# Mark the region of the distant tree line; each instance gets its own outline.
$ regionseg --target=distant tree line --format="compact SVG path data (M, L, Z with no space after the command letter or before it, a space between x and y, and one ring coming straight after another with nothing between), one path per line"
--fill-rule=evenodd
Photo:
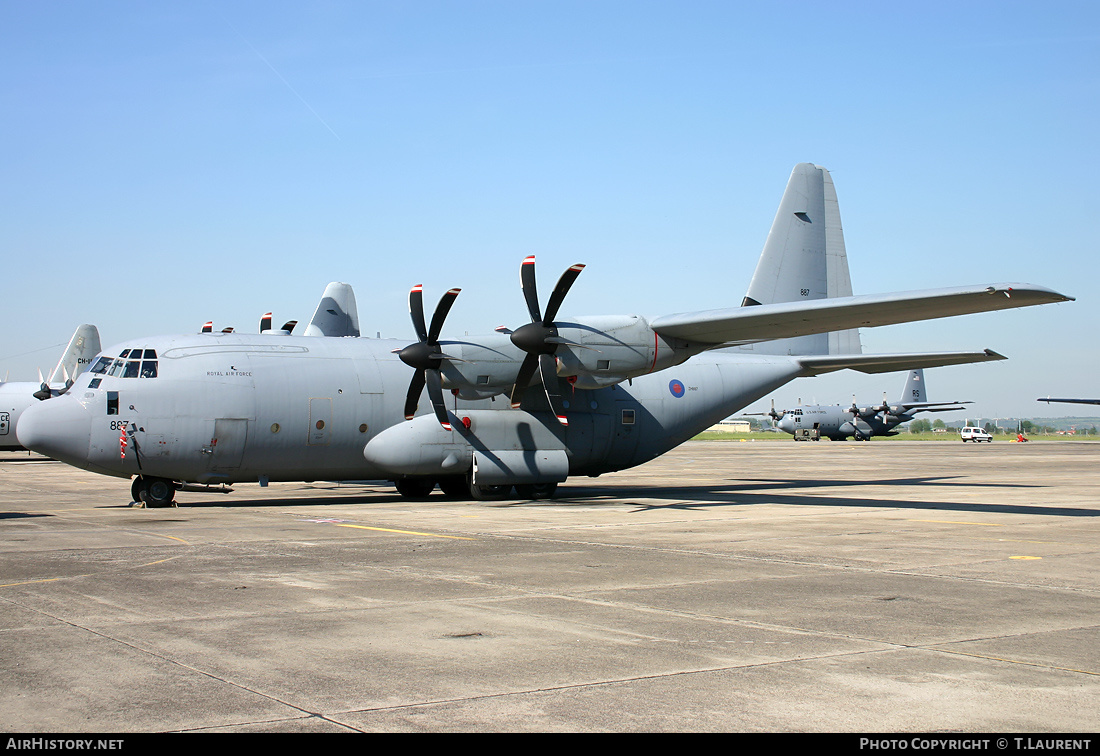
M1019 420L1018 425L1019 431L1026 435L1036 434L1041 435L1054 435L1059 429L1049 425L1040 425L1028 420ZM947 427L943 420L937 418L933 421L918 419L911 421L908 426L910 433L922 433L929 432L935 429L943 429ZM1000 434L1016 434L1018 429L1009 427L1004 428L998 427L992 422L986 422L982 428L993 435ZM1094 424L1091 428L1076 428L1076 434L1094 436L1099 434L1097 428Z

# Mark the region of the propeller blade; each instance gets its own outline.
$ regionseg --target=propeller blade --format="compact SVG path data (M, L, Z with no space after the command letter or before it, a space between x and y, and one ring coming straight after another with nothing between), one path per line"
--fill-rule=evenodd
M561 304L569 290L585 266L584 264L574 264L563 273L551 294L546 311L542 319L543 325L548 327L556 317Z
M452 288L445 293L440 299L433 315L430 328L427 334L427 340L431 345L436 343L444 321L461 289L459 288Z
M559 382L556 370L557 360L552 354L541 354L538 359L541 376L546 396L551 408L559 422L567 427L568 423L562 397L560 393Z
M271 330L272 322L272 313L268 312L263 315L260 321L260 332L269 331Z
M539 364L537 354L528 354L521 365L518 375L511 394L511 405L513 409L518 409L521 404L523 394L529 384Z
M427 381L428 394L431 401L436 418L444 429L450 431L452 427L442 391L441 380L440 374L438 370L424 370L423 374Z
M428 340L428 336L424 317L422 284L417 284L411 290L409 296L409 304L410 314L412 318L415 333L419 341L424 342Z
M521 265L520 277L522 289L532 322L539 322L543 320L539 308L535 274L535 256L527 256Z
M40 400L45 400L50 398L52 394L48 385L43 378L40 367L38 370L38 376L40 384L39 390L32 393L33 397Z
M207 321L202 327L200 333L212 333L213 329L213 325L212 321Z
M405 404L405 419L410 420L414 417L417 410L420 396L425 386L425 371L421 370L416 370L411 380Z
M297 320L288 321L283 325L281 330L283 330L289 333L293 331L296 326L298 322Z

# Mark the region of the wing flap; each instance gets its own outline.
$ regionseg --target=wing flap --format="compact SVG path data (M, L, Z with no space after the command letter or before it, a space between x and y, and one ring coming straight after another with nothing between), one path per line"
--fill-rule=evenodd
M867 295L751 306L661 316L650 321L651 328L662 336L699 343L737 345L863 327L871 327L1074 300L1048 288L1027 284L998 284L987 286L958 287L877 295Z

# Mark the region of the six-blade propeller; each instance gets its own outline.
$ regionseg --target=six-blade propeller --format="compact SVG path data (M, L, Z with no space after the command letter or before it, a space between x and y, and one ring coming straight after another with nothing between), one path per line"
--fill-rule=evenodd
M447 430L452 429L449 415L444 402L440 369L443 360L456 359L441 352L438 338L447 314L461 290L457 288L449 290L441 297L431 320L430 329L425 326L422 285L418 284L411 289L409 297L409 308L418 342L398 351L399 357L403 362L416 370L409 387L405 405L405 418L410 421L416 413L419 397L425 385L436 416L443 428Z
M523 394L537 369L540 373L547 400L556 417L562 425L569 425L560 391L555 353L560 345L574 345L560 337L554 319L568 291L585 266L581 264L572 265L561 276L552 292L545 311L540 313L535 276L535 256L528 256L521 265L521 285L532 322L517 329L510 334L511 342L527 354L519 370L511 395L511 404L514 409L520 406Z

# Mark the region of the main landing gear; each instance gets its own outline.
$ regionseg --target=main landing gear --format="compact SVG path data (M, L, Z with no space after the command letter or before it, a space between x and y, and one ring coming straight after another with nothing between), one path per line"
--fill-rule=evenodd
M132 484L131 491L134 502L141 502L148 508L173 506L176 489L175 484L171 480L155 477L144 477L140 476L135 478Z
M446 476L438 479L428 478L406 478L394 481L398 492L403 498L415 501L425 501L433 492L437 483L445 497L454 500L470 500L481 501L504 500L512 498L523 500L540 500L553 498L557 487L557 482L529 484L505 485L486 485L474 484L469 476Z

